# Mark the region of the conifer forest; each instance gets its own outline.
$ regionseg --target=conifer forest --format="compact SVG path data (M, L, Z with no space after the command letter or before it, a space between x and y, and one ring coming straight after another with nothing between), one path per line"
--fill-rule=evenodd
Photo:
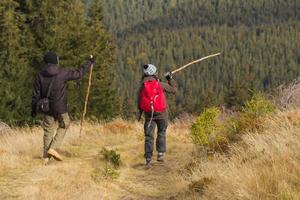
M238 107L254 93L258 91L269 92L282 84L290 82L300 75L300 0L294 0L161 0L106 0L1 0L0 6L0 121L10 124L20 125L34 123L30 117L32 81L43 63L43 54L50 49L60 54L60 67L80 67L91 53L97 58L94 70L91 94L88 105L88 117L93 120L111 119L115 117L134 118L136 114L136 99L144 64L151 63L158 67L160 78L165 81L163 74L196 59L221 51L221 56L196 64L174 76L178 86L178 93L168 101L171 119L183 113L198 113L210 106ZM68 104L71 117L77 119L81 116L87 79L68 83Z

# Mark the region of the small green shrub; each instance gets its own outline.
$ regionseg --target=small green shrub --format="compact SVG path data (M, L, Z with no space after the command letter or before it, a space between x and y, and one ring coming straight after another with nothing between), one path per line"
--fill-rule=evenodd
M116 150L109 150L105 148L103 148L101 152L99 152L97 161L95 169L93 170L91 175L93 179L96 183L100 183L103 179L115 179L119 177L120 176L120 172L118 170L121 164L121 157L119 153L118 154ZM103 160L105 161L104 166L103 164Z
M204 110L204 111L196 120L192 125L191 129L191 133L192 137L194 143L200 145L207 145L209 142L209 136L214 132L220 129L220 125L217 119L220 114L221 113L219 109L215 108L211 108Z
M262 93L256 93L251 99L245 103L245 109L242 111L246 114L257 117L263 117L268 115L269 114L274 112L276 108L274 104L266 98L264 94Z
M116 179L120 176L120 172L117 171L111 164L107 164L104 168L100 167L95 168L92 172L91 176L95 183L100 183L105 179Z
M109 150L105 148L103 148L101 152L105 160L111 164L112 164L115 169L118 169L120 167L121 163L121 157L119 153L118 154L116 150Z
M193 124L191 132L193 141L193 142L198 145L203 146L206 148L204 149L207 153L222 152L226 152L228 149L228 143L229 145L228 139L226 133L226 127L225 125L227 124L226 119L222 119L221 115L221 111L217 108L209 108L204 111L196 120Z
M243 109L237 122L237 131L241 133L248 131L258 130L262 127L263 123L263 121L266 117L275 112L276 108L274 104L265 97L262 93L258 93L253 96L250 100L245 103L245 108Z

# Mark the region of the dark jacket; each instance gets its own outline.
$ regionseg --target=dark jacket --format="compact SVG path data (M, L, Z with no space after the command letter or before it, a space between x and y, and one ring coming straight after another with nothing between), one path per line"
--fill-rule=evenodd
M177 89L176 84L174 80L171 80L166 83L164 82L160 82L161 85L165 93L174 94L176 93ZM143 87L144 83L145 82L147 81L156 79L159 80L156 76L147 76L142 79L141 85L138 92L138 101L137 103L139 112L141 113L142 111L139 106L140 106L140 93ZM164 112L154 112L153 117L153 119L167 119L168 117L168 115L167 110ZM145 114L145 118L146 120L150 120L151 118L151 112L146 112Z
M34 116L37 112L36 105L39 100L46 97L49 86L52 80L54 79L49 99L50 101L50 112L46 114L56 117L62 114L67 112L67 91L66 89L67 85L67 81L74 80L78 79L84 76L89 70L92 63L88 60L81 68L77 69L63 69L54 64L45 64L37 75L33 84L32 103L32 115Z

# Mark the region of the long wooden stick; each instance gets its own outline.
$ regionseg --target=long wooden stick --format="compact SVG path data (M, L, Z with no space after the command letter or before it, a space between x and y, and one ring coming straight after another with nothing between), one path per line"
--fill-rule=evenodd
M91 85L92 81L92 77L93 65L92 63L89 74L88 86L86 95L85 99L84 108L81 120L80 127L80 133L79 137L81 137L81 134L82 132L84 119L87 111L87 106L90 90Z
M215 53L217 54L213 54L199 59L191 62L173 71L172 70L172 74L174 74L188 67L189 66L198 62L200 62L209 58L221 55L221 53Z

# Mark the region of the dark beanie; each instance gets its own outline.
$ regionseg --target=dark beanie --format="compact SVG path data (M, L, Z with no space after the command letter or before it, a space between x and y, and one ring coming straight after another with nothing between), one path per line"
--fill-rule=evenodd
M50 51L46 53L44 57L44 61L45 63L58 64L58 55L54 52Z

